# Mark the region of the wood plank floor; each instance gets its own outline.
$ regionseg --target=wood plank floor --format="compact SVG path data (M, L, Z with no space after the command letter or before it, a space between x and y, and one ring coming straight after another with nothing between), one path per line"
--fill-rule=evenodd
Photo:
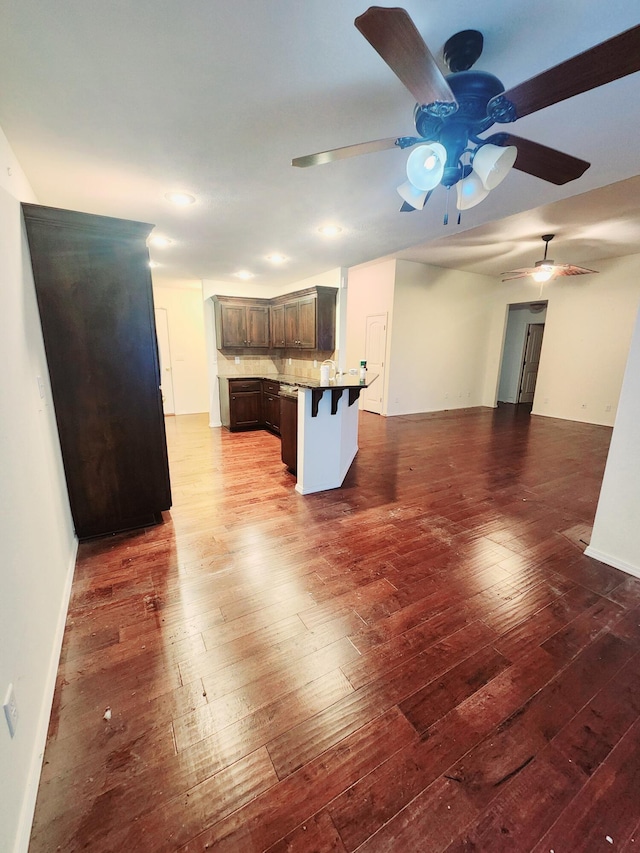
M279 439L265 432L234 434L208 428L204 415L167 419L174 506L161 526L80 545L31 842L30 853L88 850L97 853L214 851L240 853L531 851L538 853L640 849L640 581L583 556L581 542L592 523L611 432L608 428L535 417L515 405L489 409L385 419L361 413L359 454L342 489L301 498L280 461Z

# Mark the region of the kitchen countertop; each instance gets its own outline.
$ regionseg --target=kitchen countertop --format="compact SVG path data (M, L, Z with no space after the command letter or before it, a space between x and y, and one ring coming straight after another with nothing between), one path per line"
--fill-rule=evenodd
M320 390L359 388L365 388L369 386L378 378L378 374L367 373L366 380L360 380L359 375L343 374L338 379L330 379L328 383L322 383L320 378L308 378L284 374L278 374L243 376L220 376L219 379L235 380L249 380L264 379L301 388Z

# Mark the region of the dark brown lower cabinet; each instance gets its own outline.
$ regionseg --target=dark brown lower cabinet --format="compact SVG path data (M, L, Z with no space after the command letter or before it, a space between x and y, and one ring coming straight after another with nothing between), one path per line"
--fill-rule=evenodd
M161 512L171 507L171 497L150 272L146 241L152 225L23 203L23 209L70 504L77 536L83 539L161 522Z
M237 378L220 378L220 407L222 424L232 431L237 431L266 428L278 434L280 424L279 381L256 378L243 379Z
M297 423L298 419L297 414L297 397L279 397L280 401L280 423L281 445L281 460L294 475L297 471Z
M262 389L260 380L253 381L229 381L229 429L234 430L243 430L262 427L263 423L262 418Z
M280 433L280 412L279 383L262 379L263 399L263 421L265 426L272 431L278 434Z

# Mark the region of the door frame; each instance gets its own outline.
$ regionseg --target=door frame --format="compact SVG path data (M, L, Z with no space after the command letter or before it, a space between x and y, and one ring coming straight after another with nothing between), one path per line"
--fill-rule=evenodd
M173 379L173 370L171 354L171 345L169 327L168 311L167 308L155 306L154 310L156 329L156 335L158 350L158 356L160 371L160 386L162 398L163 409L165 416L175 415L175 391ZM170 379L170 394L165 394L166 388L166 384L163 388L163 378L168 371ZM158 334L158 328L161 323L163 330L163 335ZM160 341L166 339L166 346ZM169 404L165 405L165 398ZM162 319L159 324L160 317Z

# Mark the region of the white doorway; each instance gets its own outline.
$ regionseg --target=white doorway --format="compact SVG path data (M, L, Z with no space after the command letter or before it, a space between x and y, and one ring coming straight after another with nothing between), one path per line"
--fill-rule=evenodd
M368 374L377 374L378 378L371 386L367 387L361 396L363 409L370 412L381 414L383 405L384 371L386 344L387 313L366 316L365 353Z
M162 396L164 415L171 415L175 414L175 409L170 342L169 337L167 308L155 308L155 320L159 354L160 368L160 388Z
M547 310L546 300L533 303L518 303L510 305L508 311L497 398L497 402L513 403L524 402L520 395L523 375L523 363L526 353L529 325L536 325L544 327ZM528 383L527 393L530 403L533 399L535 388L534 380L537 376L537 369L524 377ZM542 337L540 333L540 345Z

